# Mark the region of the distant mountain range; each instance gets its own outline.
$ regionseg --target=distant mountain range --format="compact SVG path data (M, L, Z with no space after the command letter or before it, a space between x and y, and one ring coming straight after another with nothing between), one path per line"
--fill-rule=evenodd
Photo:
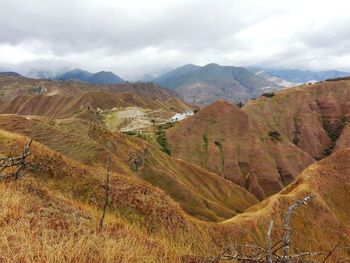
M284 88L298 85L309 82L315 82L333 78L345 77L350 75L350 73L332 70L319 72L296 70L279 70L259 68L248 68L228 66L221 66L217 64L209 64L205 66L197 66L192 64L188 64L177 68L158 77L153 79L155 83L168 88L175 89L186 102L205 105L213 102L219 99L224 99L236 103L241 101L243 102L253 97L259 96L263 93L278 90Z
M333 70L327 71L322 71L316 72L312 71L292 70L288 69L284 70L269 69L268 72L280 78L290 82L302 83L306 83L310 81L320 81L328 79L345 77L350 75L350 73Z
M121 78L113 73L108 71L101 71L94 74L80 69L74 69L63 74L55 77L54 79L59 80L76 80L94 84L118 84L126 82Z
M271 82L272 82L281 87L291 87L300 84L299 82L292 81L288 81L273 74L267 70L266 69L256 68L249 68L247 69L256 75L264 78Z
M212 63L204 66L200 66L189 64L179 67L157 77L147 74L142 77L141 82L153 82L161 86L175 90L186 102L201 105L207 105L219 99L224 99L233 103L244 102L253 97L260 96L262 93L271 92L288 87L299 85L309 82L316 82L328 79L338 78L350 76L350 73L333 70L316 72L290 69L272 69L253 67L246 68L231 66L223 66ZM76 69L61 73L56 73L51 71L41 70L32 70L24 76L32 78L60 80L72 80L95 84L116 84L125 83L125 81L114 73L107 71L102 71L95 73L80 69ZM0 72L0 76L21 76L17 72Z
M198 104L209 104L218 99L224 99L233 102L245 101L254 96L257 96L264 92L279 89L280 87L274 83L264 78L257 75L242 67L225 66L221 66L217 64L209 64L203 67L189 64L175 69L153 80L156 83L162 86L174 89L180 94L186 102Z
M81 69L76 69L68 71L62 73L58 73L53 71L42 69L38 70L32 69L27 74L23 75L30 78L39 79L65 80L71 80L94 84L117 84L126 83L123 79L111 72L107 71L101 71L96 73L92 73ZM15 72L0 72L0 76L22 76Z
M0 72L0 76L16 77L19 77L23 75L20 75L20 74L16 72L9 71L7 72Z

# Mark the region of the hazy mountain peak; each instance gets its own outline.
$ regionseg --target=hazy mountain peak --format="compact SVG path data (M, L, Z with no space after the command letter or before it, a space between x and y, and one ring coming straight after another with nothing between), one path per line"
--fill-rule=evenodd
M101 71L99 72L98 72L89 77L87 81L91 83L100 84L113 84L124 83L125 81L118 76L113 73L114 72L108 71Z
M175 69L155 79L154 81L162 86L174 89L189 103L204 104L208 104L219 99L224 99L233 102L245 101L252 97L260 94L268 89L278 89L279 86L259 76L255 75L243 67L222 66L215 63L211 63L204 66L186 65Z
M56 77L56 79L63 80L75 80L96 84L113 84L124 83L125 81L110 71L101 71L94 74L90 72L77 68Z
M18 77L23 76L19 74L19 73L11 71L7 71L5 72L0 72L0 76L7 76L14 77Z

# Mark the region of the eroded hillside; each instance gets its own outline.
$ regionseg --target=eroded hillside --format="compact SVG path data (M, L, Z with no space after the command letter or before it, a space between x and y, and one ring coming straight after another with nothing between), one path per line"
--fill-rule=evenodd
M168 135L173 155L196 164L238 184L247 189L260 199L262 199L272 194L277 192L294 180L299 173L315 160L308 154L284 138L275 138L268 135L268 131L262 131L259 126L247 113L225 101L219 101L203 109L192 117L185 120L177 125L169 131Z
M348 123L350 112L349 102L350 98L350 80L340 80L338 81L327 81L311 85L306 85L281 91L277 93L271 98L261 98L257 100L249 102L243 109L251 118L255 120L264 131L272 130L273 129L277 130L291 142L304 151L308 153L316 159L320 159L332 153L333 149L342 133L343 129Z
M295 179L299 173L316 160L320 160L338 149L346 147L349 113L350 83L348 80L328 81L312 85L306 85L285 90L252 100L241 109L223 101L217 102L203 109L197 114L178 124L167 133L174 157L175 156L197 164L204 168L221 175L244 187L261 199L278 191Z

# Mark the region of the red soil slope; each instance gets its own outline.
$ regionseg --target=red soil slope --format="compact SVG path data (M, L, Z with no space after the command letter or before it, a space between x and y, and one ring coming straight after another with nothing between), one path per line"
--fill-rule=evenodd
M330 153L344 126L350 117L350 80L343 80L341 81L328 81L312 85L306 85L277 92L273 98L260 98L254 101L250 101L243 109L251 118L258 123L260 127L266 131L274 129L286 136L290 141L295 143L301 149L317 159L321 158Z
M267 134L262 131L255 121L250 118L245 112L225 101L218 101L203 109L192 117L178 124L173 128L169 130L168 136L172 149L173 155L195 164L199 165L208 170L216 173L244 187L261 199L267 196L277 192L290 182L306 167L314 161L312 157L291 143L286 138L282 138L278 141L273 141Z

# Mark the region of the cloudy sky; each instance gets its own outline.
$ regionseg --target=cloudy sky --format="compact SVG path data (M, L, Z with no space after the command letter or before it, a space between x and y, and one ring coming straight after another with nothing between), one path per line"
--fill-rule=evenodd
M0 0L0 69L12 69L23 73L33 68L55 70L78 67L92 71L110 70L126 79L134 80L147 73L158 74L174 67L189 63L202 65L213 62L225 65L247 66L254 65L269 67L294 68L320 70L327 69L350 70L350 2L345 0L158 0Z

